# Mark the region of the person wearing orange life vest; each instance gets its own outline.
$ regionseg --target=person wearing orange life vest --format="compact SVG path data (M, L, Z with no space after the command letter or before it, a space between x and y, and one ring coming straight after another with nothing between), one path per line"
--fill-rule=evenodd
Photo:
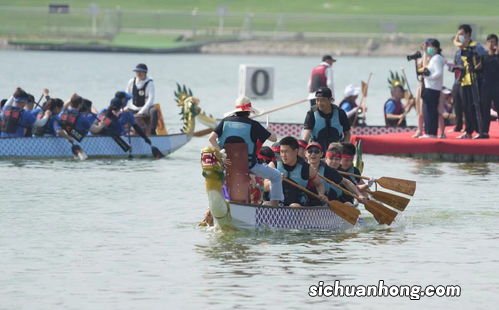
M332 66L336 60L330 55L324 55L322 58L322 62L317 66L313 68L310 77L308 81L308 89L309 93L308 98L310 102L311 107L314 107L316 103L316 99L315 94L318 89L322 87L328 87L331 91L333 99L334 97L334 86Z

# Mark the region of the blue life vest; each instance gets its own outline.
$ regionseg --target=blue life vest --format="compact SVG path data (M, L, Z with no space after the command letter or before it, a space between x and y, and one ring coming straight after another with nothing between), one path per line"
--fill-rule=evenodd
M336 186L330 186L330 191L328 197L330 197L332 199L336 199L340 198L343 194L343 191L339 188Z
M318 170L319 175L324 176L325 176L325 165L322 161L319 166L319 172ZM323 184L325 188L325 193L329 193L328 192L332 186L327 182L326 181L321 179L321 181Z
M60 124L62 128L69 132L76 127L76 125L79 115L80 114L78 110L74 109L66 109L61 113L60 118Z
M299 185L306 188L308 183L309 164L298 160L297 164L293 168L293 170L289 171L286 169L282 161L277 161L277 168L283 175ZM302 205L306 205L308 199L304 192L291 185L286 182L283 182L283 190L285 199L284 202L285 205L289 205L292 203L299 203Z
M388 103L393 102L395 106L395 110L392 114L396 115L400 115L404 113L404 108L401 102L397 102L392 99L388 99L384 104L384 110L385 126L398 127L405 127L407 126L405 117L404 120L399 124L401 125L398 124L399 120L397 119L388 119L387 117L386 108L388 104Z
M343 191L336 186L332 185L327 182L323 181L326 190L325 192L329 199L337 199L343 195ZM325 167L326 165L322 162L321 162L319 170L320 175L324 176L325 171Z
M244 142L247 146L248 154L249 168L253 167L256 162L255 151L255 144L251 137L251 132L252 126L250 123L246 123L235 121L224 121L223 126L223 130L222 135L218 138L218 142L221 148L223 148L227 142Z
M66 133L75 139L79 142L85 137L90 127L90 126L86 120L80 117L81 115L79 111L75 109L64 109L60 114L59 119L59 123L61 128L66 131Z
M323 148L323 149L327 149L328 145L332 142L338 142L344 139L343 131L343 127L340 122L339 113L339 109L333 106L332 111L332 115L331 119L326 119L322 117L318 110L314 111L315 124L312 130L312 134L313 140L319 142Z
M99 116L99 120L104 123L104 127L101 133L104 135L114 136L123 134L123 127L122 127L118 117L111 113L108 109L103 109L105 110L102 110Z
M1 130L6 133L12 134L16 132L20 123L23 111L21 108L12 106L8 106L8 107L4 109L2 119L2 126Z
M348 175L349 180L355 185L357 185L359 183L360 179L359 177L349 176ZM357 174L361 175L356 170L354 166L353 166L349 169L344 172L347 172L353 174Z
M349 202L353 203L354 199L353 197L347 194L342 194L340 201L345 202ZM361 175L359 173L354 166L353 166L346 170L341 170L343 171L354 174L358 174ZM360 179L361 178L359 178L352 176L348 176L348 180L349 180L355 185L357 185Z
M34 128L33 132L32 132L34 136L41 136L48 135L55 136L55 132L53 126L54 122L58 121L57 120L57 115L52 115L49 119L44 126L42 126ZM42 119L44 115L43 111L40 111L37 117L38 120Z

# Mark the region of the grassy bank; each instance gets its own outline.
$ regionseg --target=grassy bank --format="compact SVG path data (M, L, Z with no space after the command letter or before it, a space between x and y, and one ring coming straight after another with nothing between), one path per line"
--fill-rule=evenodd
M299 0L218 0L211 1L203 0L149 0L135 1L113 0L94 0L90 1L82 0L51 1L35 0L11 1L1 0L0 5L31 7L44 7L51 3L64 3L76 8L88 8L89 3L94 3L103 8L115 8L119 6L123 9L158 10L185 10L189 11L195 8L202 12L215 12L219 6L227 7L229 13L234 12L277 13L313 13L332 14L405 15L462 16L499 16L499 7L496 0L465 1L461 0L443 0L439 1L429 0L325 0L321 1Z
M0 36L14 41L59 43L92 44L114 47L166 48L183 46L198 42L215 41L228 38L306 39L310 38L343 39L347 41L357 38L366 39L394 36L411 39L432 36L448 39L460 23L473 24L479 39L499 28L499 7L494 0L469 1L455 0L432 1L428 0L409 1L379 0L350 0L310 1L302 0L286 1L282 0L268 1L259 0L223 1L189 0L152 0L134 1L112 0L106 1L92 0L98 7L95 16L91 16L88 1L79 0L57 1L56 2L70 5L70 12L66 14L48 14L48 5L54 1L12 1L0 0Z

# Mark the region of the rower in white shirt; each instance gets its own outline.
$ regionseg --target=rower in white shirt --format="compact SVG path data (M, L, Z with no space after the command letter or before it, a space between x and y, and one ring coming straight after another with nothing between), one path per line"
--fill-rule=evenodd
M129 80L126 90L132 97L132 100L127 105L126 109L133 112L135 115L137 122L143 127L143 123L149 123L149 128L147 134L156 135L156 129L158 117L158 112L154 106L155 94L155 90L153 80L147 76L148 69L146 65L141 63L135 67L134 71L136 75L135 77ZM146 119L150 120L147 122Z

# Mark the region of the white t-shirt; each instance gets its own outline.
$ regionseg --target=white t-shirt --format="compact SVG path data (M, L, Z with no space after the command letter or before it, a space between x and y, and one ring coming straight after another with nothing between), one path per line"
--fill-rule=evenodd
M136 85L139 89L143 87L146 82L149 81L145 90L145 95L146 101L143 107L138 107L133 104L133 100L130 100L127 105L127 108L134 111L138 111L139 114L143 114L148 115L148 111L150 107L154 104L155 96L155 91L154 84L151 78L149 76L144 80L140 80L137 78L133 78L129 80L126 91L133 96L133 87L134 79Z
M428 64L427 68L430 72L430 76L424 76L424 80L425 88L433 89L434 90L441 91L443 87L443 77L445 62L444 58L439 54L435 54L437 55L432 56Z

